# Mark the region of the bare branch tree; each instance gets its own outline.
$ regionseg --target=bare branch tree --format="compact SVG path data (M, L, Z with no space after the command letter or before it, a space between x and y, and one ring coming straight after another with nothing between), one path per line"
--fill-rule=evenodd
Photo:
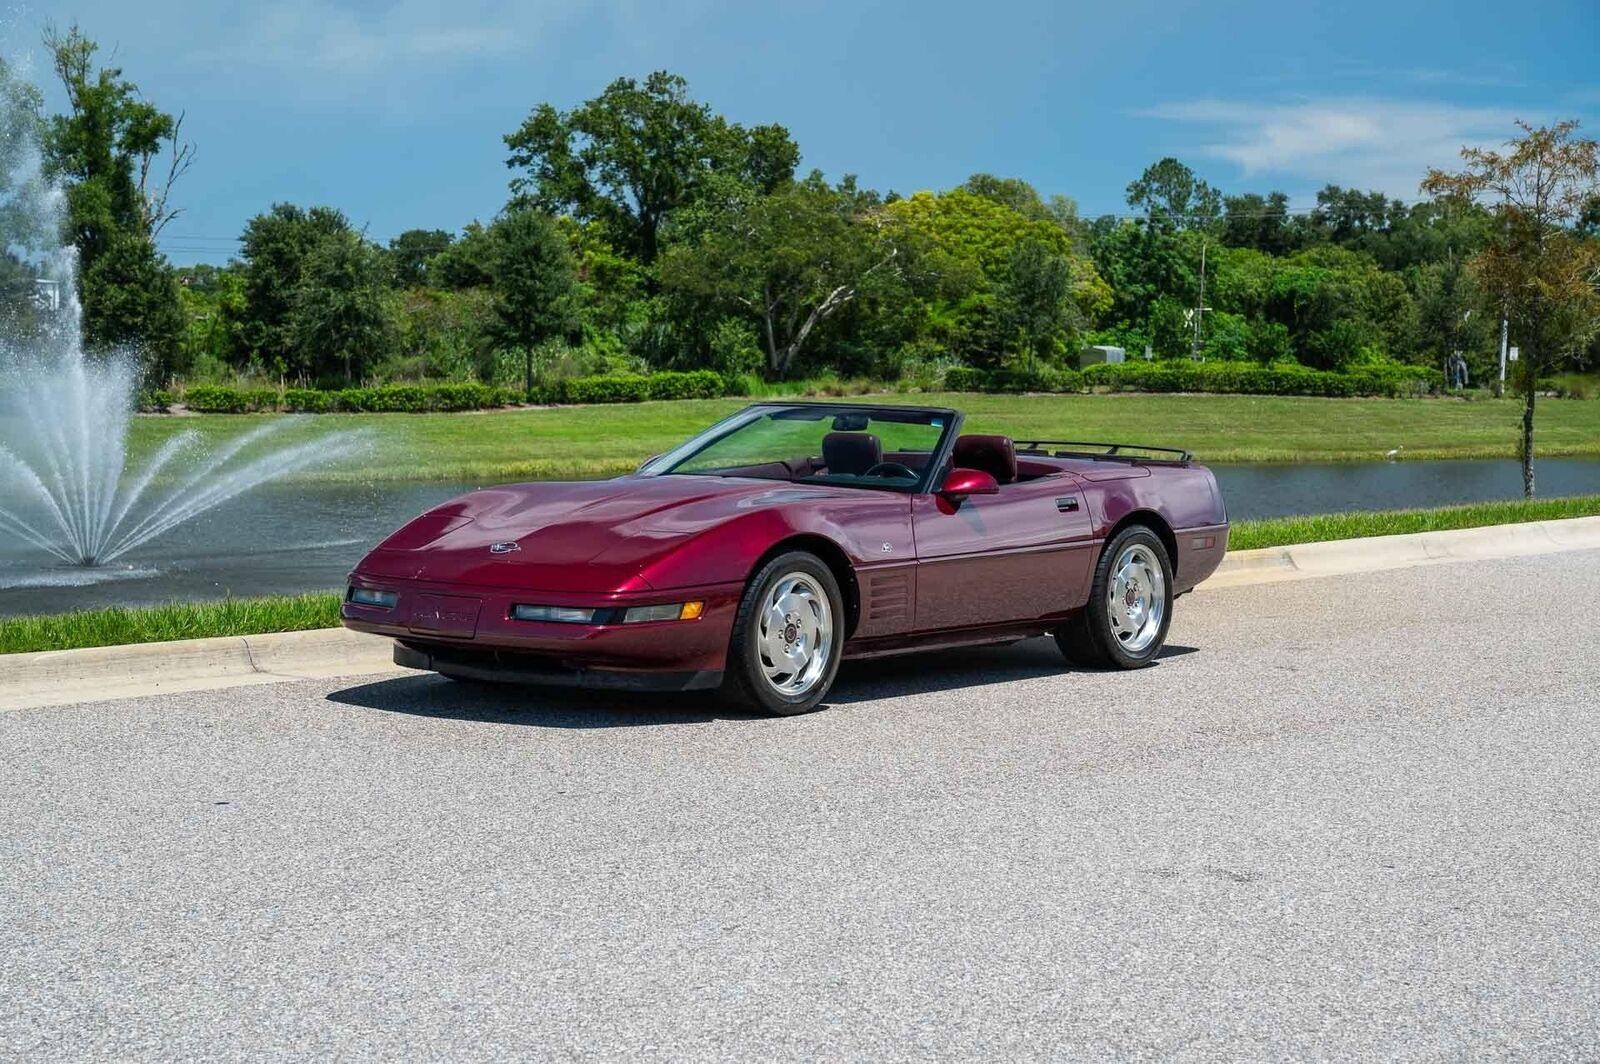
M1487 245L1471 264L1485 289L1503 300L1506 317L1515 324L1523 353L1517 381L1524 400L1520 446L1525 497L1533 497L1535 485L1533 461L1534 415L1539 379L1600 329L1600 297L1593 279L1600 267L1600 242L1583 231L1581 222L1600 193L1600 143L1575 135L1579 123L1568 120L1544 128L1518 122L1523 135L1508 142L1505 151L1465 147L1461 154L1466 167L1459 173L1431 170L1421 186L1428 193L1484 204L1494 221Z
M178 180L189 170L197 151L193 142L180 142L181 129L186 113L180 112L172 124L166 139L167 173L158 188L152 188L149 183L150 171L154 160L161 152L144 153L140 158L138 189L145 204L146 219L151 237L158 237L167 224L182 213L182 209L169 207L171 192Z

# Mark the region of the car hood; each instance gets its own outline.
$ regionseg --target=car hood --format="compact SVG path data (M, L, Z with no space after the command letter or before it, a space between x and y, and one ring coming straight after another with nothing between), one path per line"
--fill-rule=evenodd
M468 493L417 517L378 545L356 569L363 576L546 590L611 592L649 589L637 576L644 565L678 543L748 512L836 495L840 490L752 479L689 476L627 477L595 482L543 482L502 486Z

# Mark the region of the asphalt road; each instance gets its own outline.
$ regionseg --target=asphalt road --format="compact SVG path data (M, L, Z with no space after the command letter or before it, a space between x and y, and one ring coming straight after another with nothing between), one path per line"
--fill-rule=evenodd
M826 712L791 720L729 718L693 700L640 702L464 688L431 677L310 682L0 714L0 1059L657 1057L662 1059L1490 1057L1596 1059L1600 1040L1600 551L1206 592L1181 601L1167 658L1139 675L1064 671L1046 642L850 669Z

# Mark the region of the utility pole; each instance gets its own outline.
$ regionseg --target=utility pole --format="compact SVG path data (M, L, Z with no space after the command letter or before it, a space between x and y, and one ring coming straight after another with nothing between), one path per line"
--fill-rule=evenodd
M1507 370L1508 348L1508 319L1503 315L1501 325L1499 370L1499 387L1500 395L1504 394Z
M1206 309L1204 304L1206 268L1207 241L1202 237L1202 242L1200 266L1200 274L1197 303L1194 314L1194 327L1191 348L1191 360L1198 361L1201 341L1203 315Z

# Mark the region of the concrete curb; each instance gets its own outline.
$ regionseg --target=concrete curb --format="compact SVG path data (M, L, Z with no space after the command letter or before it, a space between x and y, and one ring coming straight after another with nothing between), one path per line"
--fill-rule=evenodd
M1517 557L1571 550L1600 549L1600 516L1571 519L1332 541L1229 553L1215 574L1196 591L1212 591L1248 585L1377 571L1462 560Z
M341 628L235 637L224 637L0 656L0 711L184 691L207 690L298 679L402 671L392 663L390 640Z
M410 672L392 664L391 640L339 628L241 637L228 637L0 656L0 712L184 691L208 690L309 678ZM1244 586L1466 560L1515 557L1585 549L1600 549L1600 518L1596 517L1315 543L1230 553L1199 593Z

